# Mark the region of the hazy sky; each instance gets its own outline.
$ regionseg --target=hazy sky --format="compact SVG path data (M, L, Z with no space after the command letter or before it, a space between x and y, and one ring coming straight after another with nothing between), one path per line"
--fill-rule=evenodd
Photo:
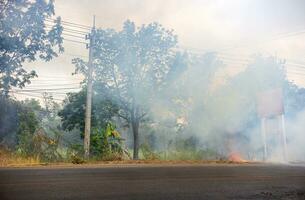
M305 0L299 0L55 0L55 10L57 16L61 16L62 20L87 25L92 25L92 17L95 13L97 27L121 29L123 23L127 18L133 21L138 25L145 24L156 21L169 29L173 29L178 36L179 46L193 52L218 51L224 58L228 66L234 68L254 53L261 53L265 55L276 55L280 58L286 59L290 78L300 85L305 86L305 54ZM88 52L83 44L74 43L66 41L64 45L66 50L64 54L48 63L39 62L27 64L28 69L35 69L40 76L30 87L41 87L48 84L66 85L71 88L70 83L75 83L80 79L71 77L74 67L71 63L72 55L88 56ZM62 99L65 95L57 95L57 98ZM302 71L303 66L304 75L300 75Z

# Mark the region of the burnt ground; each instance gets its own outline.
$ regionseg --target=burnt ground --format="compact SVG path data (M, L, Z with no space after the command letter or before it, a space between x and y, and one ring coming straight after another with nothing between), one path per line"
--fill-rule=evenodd
M18 168L0 168L0 200L13 199L26 199L30 200L57 199L86 199L119 200L123 199L142 200L175 200L188 199L192 200L209 199L305 199L305 166L298 166L257 164L229 165L218 165L214 164L200 165L145 165L124 165L108 166L52 167Z

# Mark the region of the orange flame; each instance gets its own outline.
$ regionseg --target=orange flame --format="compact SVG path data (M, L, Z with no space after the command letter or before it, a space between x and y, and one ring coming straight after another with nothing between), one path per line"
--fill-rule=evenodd
M232 152L229 156L228 159L229 161L241 163L243 162L247 162L248 161L244 159L240 156L241 155L236 152Z

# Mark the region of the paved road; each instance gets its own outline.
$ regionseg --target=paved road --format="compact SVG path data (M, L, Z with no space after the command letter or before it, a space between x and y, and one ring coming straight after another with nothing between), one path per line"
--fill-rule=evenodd
M58 199L84 199L115 200L127 199L138 200L177 200L188 199L192 200L209 199L305 199L305 167L297 166L263 165L209 165L193 166L130 166L108 167L84 167L70 168L52 167L8 169L0 169L0 200L13 199L13 200L24 199L31 200Z

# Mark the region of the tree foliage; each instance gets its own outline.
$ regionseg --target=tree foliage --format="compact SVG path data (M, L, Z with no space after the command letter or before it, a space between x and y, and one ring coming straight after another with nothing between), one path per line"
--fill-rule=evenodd
M62 45L63 39L61 35L63 29L60 18L55 19L55 24L50 27L46 23L46 18L51 18L54 14L54 4L53 0L46 1L46 0L4 0L0 2L0 88L4 89L0 92L7 95L11 86L23 88L25 84L30 83L30 79L36 76L35 71L26 71L23 67L23 63L35 61L38 58L47 61L51 60L54 57L58 56L58 52L62 52L64 49Z
M86 95L86 91L87 90L83 89L79 92L75 93L69 93L66 100L65 100L63 109L58 113L62 120L62 127L66 130L70 131L74 129L79 129L83 137L85 125L85 118L84 120L85 115ZM103 129L106 127L107 123L111 122L112 118L115 116L118 110L117 106L111 101L109 99L103 98L96 94L102 92L96 92L93 96L92 113L91 125L93 129Z
M0 143L5 143L8 147L13 147L17 144L23 143L20 141L23 140L25 135L33 135L39 127L39 118L37 114L41 111L42 108L36 100L17 101L13 99L1 97L0 100Z

